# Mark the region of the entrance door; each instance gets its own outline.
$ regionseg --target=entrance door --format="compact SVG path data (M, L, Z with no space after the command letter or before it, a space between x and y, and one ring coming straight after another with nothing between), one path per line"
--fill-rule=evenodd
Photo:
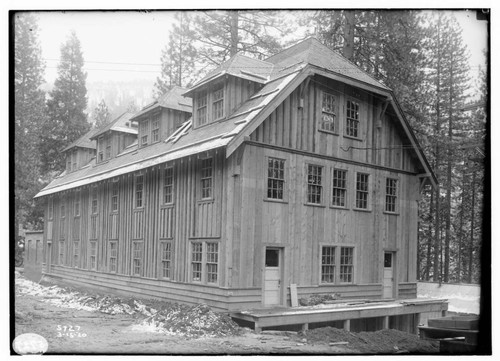
M394 298L394 269L393 265L394 261L393 253L389 252L384 252L384 263L383 286L383 298Z
M264 285L264 306L273 306L281 304L281 269L280 265L281 261L281 250L278 248L271 248L267 247L265 253Z

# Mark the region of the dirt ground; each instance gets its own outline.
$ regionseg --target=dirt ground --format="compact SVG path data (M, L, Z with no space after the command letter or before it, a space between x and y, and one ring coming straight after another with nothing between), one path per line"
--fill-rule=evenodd
M415 335L411 335L395 330L386 330L375 332L352 333L339 329L328 327L312 329L303 334L289 331L268 331L258 334L247 328L236 328L228 336L196 337L188 337L171 332L166 334L144 324L144 319L137 314L113 314L63 307L52 302L59 296L43 294L33 295L19 292L17 285L15 303L15 336L25 333L35 333L44 337L49 343L47 354L225 354L241 355L252 354L378 354L419 353L430 354L439 352L438 343L421 340Z

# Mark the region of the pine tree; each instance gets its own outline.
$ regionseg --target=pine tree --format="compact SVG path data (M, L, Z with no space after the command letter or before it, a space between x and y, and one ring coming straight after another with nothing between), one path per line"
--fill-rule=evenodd
M47 103L49 119L43 127L41 148L43 171L61 171L65 167L65 162L60 151L66 146L87 132L90 128L85 111L87 104L86 73L83 69L84 60L79 39L73 30L66 42L61 47L61 58L58 67L58 76L55 81L54 88L50 93L50 97Z
M33 196L45 185L40 182L40 156L37 150L40 128L45 119L45 94L40 88L43 82L44 65L41 55L41 50L38 39L38 26L34 15L27 13L17 13L14 18L14 117L15 121L14 126L15 141L14 160L15 179L14 184L15 206L15 230L17 239L19 227L41 228L41 206L33 203Z
M103 98L101 100L98 105L95 109L93 113L94 127L98 129L107 124L111 119L111 115L109 110Z
M193 25L192 17L189 13L180 12L175 15L179 25L175 24L169 36L169 42L162 51L161 62L161 75L157 79L155 85L155 97L157 98L169 90L174 86L180 86L189 87L195 79L196 74L195 69L195 60L198 52L194 46L195 33L192 29Z

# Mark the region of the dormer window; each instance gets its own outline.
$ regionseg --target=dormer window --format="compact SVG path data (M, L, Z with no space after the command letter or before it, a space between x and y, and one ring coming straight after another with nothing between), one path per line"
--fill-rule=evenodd
M77 149L73 150L72 155L72 171L75 171L77 168L77 150L75 150Z
M143 120L145 121L141 122L140 129L141 138L140 139L140 144L142 148L148 144L149 130L149 120Z
M159 115L157 115L153 117L151 125L152 130L151 133L152 143L160 142L159 141L160 137L159 132L160 134L160 119Z
M110 159L111 157L111 145L109 144L106 146L105 159Z
M197 105L197 110L196 108L197 115L198 125L202 125L206 123L207 121L207 95L206 91L203 91L199 96L196 103Z
M212 97L213 101L212 108L213 116L213 120L217 120L223 117L224 115L224 86L225 85L221 84L214 89Z
M104 137L102 136L101 135L98 139L97 144L98 142L97 146L98 150L97 161L99 163L104 161L104 149L103 151L104 143Z

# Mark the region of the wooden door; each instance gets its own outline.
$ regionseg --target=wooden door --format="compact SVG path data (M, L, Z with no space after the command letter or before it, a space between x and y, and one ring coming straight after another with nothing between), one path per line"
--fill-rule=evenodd
M392 252L384 252L384 262L383 285L383 298L394 298L394 258Z
M265 253L264 285L264 306L275 306L281 304L281 251L279 248L275 248L267 247Z

